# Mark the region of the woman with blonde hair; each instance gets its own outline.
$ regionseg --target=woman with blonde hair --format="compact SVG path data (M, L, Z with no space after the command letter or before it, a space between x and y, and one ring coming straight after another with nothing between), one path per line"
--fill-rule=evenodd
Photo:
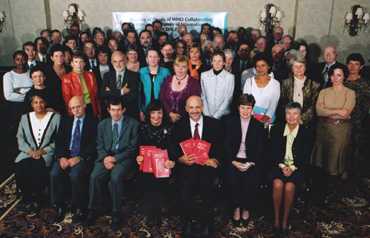
M191 77L188 73L188 60L185 56L180 56L175 59L174 66L174 75L168 76L162 86L160 95L160 99L164 105L165 112L173 123L177 121L186 114L185 109L185 103L188 97L194 95L200 96L201 90L199 81Z

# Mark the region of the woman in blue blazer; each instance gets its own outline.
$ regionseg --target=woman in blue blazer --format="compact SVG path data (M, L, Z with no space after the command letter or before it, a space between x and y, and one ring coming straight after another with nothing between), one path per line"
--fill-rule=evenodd
M140 89L141 93L140 104L140 118L143 122L145 117L144 113L148 105L155 99L159 99L161 87L166 77L170 75L170 71L167 68L159 66L160 58L159 52L155 49L149 49L147 53L146 59L148 64L148 66L141 68L139 72L140 74L140 79L141 85Z

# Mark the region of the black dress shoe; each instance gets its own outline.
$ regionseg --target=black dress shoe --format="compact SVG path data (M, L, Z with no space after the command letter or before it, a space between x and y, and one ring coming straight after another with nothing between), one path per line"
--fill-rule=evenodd
M289 236L289 228L283 228L281 234L282 234L281 237L286 238L290 237Z
M276 238L280 238L281 236L281 231L280 227L275 227L274 225L273 230L273 237Z
M88 213L87 218L86 216L85 224L86 226L90 226L94 225L97 218L97 215L95 211L91 210Z
M59 223L63 221L65 217L65 214L66 212L64 207L57 207L56 209L57 215L54 222L57 223Z
M121 223L121 215L120 213L116 213L112 215L112 219L111 228L113 231L118 231L120 227Z

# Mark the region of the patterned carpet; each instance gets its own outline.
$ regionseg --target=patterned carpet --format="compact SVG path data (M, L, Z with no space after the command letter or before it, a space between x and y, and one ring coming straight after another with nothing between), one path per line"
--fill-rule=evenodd
M0 238L41 238L45 237L56 238L123 237L127 238L158 237L171 238L180 237L181 225L179 217L173 215L169 207L160 227L147 227L143 221L143 217L139 213L140 203L133 198L125 198L125 206L123 210L123 216L127 218L119 232L114 233L109 229L110 217L106 216L99 219L94 227L85 228L80 225L71 225L71 218L68 214L63 222L56 224L51 223L56 215L52 208L43 208L39 214L32 216L17 211L17 204L19 200L16 196L15 178L11 176L8 180L3 183L0 188ZM311 206L306 209L303 202L298 199L292 212L290 237L295 238L324 237L341 238L370 237L370 179L363 179L361 183L354 186L350 181L332 190L328 198L329 204L323 208ZM245 238L253 237L257 238L272 237L271 224L272 219L270 209L264 202L257 210L264 211L265 214L256 214L247 226L237 228L233 228L226 216L227 212L220 210L216 210L216 221L217 233L216 238Z

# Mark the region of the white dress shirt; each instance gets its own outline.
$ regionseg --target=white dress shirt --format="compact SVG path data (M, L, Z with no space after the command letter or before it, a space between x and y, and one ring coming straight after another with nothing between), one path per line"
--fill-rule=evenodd
M198 123L198 131L200 139L202 139L203 125L203 116L201 116L199 120L197 122L191 119L190 117L190 120L191 132L193 138L194 136L195 127L196 123Z

